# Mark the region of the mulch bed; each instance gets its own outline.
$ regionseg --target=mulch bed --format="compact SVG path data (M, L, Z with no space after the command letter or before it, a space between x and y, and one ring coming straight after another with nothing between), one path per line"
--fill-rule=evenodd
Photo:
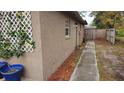
M72 73L79 59L82 52L83 47L79 47L81 48L79 49L74 50L72 54L68 57L60 67L47 79L50 81L68 81L69 80Z

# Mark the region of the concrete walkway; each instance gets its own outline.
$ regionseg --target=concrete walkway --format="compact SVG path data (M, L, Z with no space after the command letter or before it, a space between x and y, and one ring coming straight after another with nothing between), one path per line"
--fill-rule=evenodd
M98 81L99 79L99 74L97 66L96 53L95 49L95 45L94 41L88 41L81 55L79 62L76 67L73 73L72 74L71 78L69 79L72 81Z

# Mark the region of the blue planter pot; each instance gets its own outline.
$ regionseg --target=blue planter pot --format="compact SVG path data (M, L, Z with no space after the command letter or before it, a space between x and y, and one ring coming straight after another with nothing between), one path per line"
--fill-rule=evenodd
M8 63L4 61L0 61L0 72L4 69L7 65ZM0 79L1 78L3 78L2 74L0 73Z
M6 67L4 67L4 69L1 71L1 73L5 79L6 81L20 81L21 80L21 76L22 76L23 70L24 69L24 66L20 64L14 64L14 65L6 66ZM11 69L14 69L14 71L11 71ZM12 68L10 69L10 68Z

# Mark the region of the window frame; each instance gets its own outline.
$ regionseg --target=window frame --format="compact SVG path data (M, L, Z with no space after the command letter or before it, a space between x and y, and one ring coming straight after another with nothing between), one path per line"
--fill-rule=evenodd
M65 20L65 38L67 39L71 37L71 33L70 26L70 17L66 17L68 18ZM68 32L67 32L66 31L68 28ZM66 34L67 33L68 33L68 35Z

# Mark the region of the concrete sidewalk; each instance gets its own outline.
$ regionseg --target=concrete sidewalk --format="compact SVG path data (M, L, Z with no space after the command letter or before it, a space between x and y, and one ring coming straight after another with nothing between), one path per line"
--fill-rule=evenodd
M72 74L71 78L69 79L72 81L98 81L99 79L99 74L97 66L96 53L95 49L95 45L94 41L88 41L81 55L79 62L76 67L73 73Z

